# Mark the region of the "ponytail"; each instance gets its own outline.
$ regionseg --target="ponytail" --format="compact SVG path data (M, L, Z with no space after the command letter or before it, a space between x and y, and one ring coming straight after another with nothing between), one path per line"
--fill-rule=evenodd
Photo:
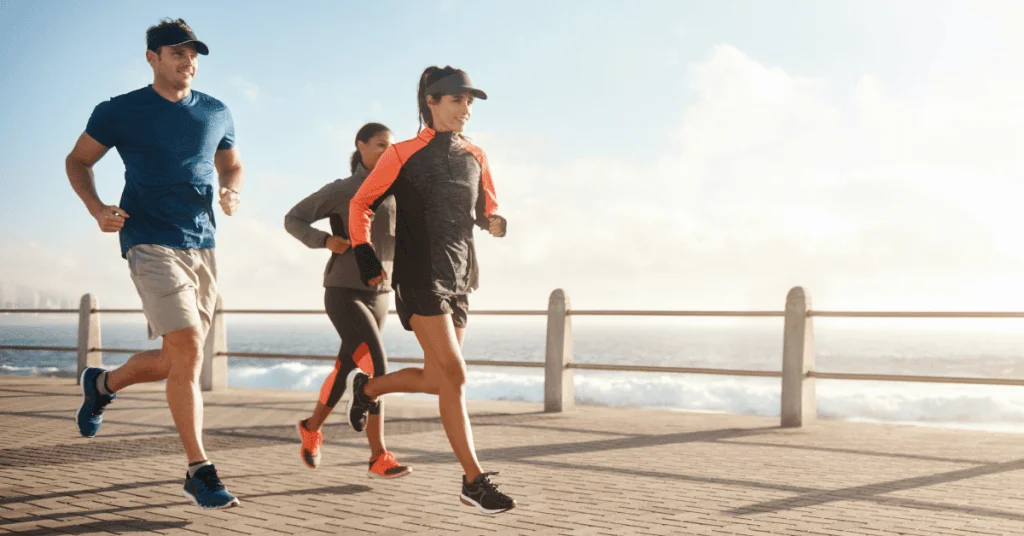
M427 102L426 88L436 79L435 74L439 69L437 66L430 66L425 69L421 75L418 86L417 96L418 110L418 132L422 131L424 125L433 129L432 115Z
M356 170L361 162L362 158L360 152L356 149L352 154L350 159L350 163L351 173L355 173Z

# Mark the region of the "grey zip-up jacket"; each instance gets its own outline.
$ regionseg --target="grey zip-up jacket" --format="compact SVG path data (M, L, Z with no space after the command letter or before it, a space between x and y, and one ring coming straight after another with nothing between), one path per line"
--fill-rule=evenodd
M349 211L351 198L359 189L370 172L360 163L352 176L329 183L294 206L284 218L285 229L309 248L326 248L326 240L332 235L348 239ZM395 200L392 196L377 207L371 231L372 238L376 251L389 278L375 289L379 292L388 292L392 290L390 282L394 259L396 212ZM323 287L341 287L362 290L371 290L361 281L358 267L351 247L342 254L332 253L324 270ZM325 218L329 218L332 234L327 233L316 228L311 224Z

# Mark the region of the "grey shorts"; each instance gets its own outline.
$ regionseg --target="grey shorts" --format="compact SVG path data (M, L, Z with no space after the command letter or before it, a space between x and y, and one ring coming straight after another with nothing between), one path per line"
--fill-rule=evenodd
M198 328L203 339L211 327L218 292L216 277L216 263L213 249L174 249L163 246L146 244L131 247L126 254L132 279L140 296L148 325L148 335L150 339L155 339L168 333L192 327Z

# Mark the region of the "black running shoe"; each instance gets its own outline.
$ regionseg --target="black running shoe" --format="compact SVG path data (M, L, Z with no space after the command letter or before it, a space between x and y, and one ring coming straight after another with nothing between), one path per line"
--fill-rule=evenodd
M475 507L484 514L498 514L515 508L517 504L515 500L498 490L498 486L490 481L489 476L500 474L497 472L488 472L478 475L471 483L467 483L463 475L461 502L466 505Z
M363 431L365 427L369 410L374 405L374 401L365 393L365 387L368 380L369 376L356 367L346 378L346 391L350 394L347 406L348 421L351 427L357 432Z

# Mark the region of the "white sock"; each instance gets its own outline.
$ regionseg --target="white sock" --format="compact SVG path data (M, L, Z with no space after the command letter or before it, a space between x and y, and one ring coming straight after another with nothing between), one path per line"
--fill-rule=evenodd
M188 473L190 477L193 477L196 471L200 468L209 465L213 465L211 461L207 460L202 461L193 463L188 466Z

